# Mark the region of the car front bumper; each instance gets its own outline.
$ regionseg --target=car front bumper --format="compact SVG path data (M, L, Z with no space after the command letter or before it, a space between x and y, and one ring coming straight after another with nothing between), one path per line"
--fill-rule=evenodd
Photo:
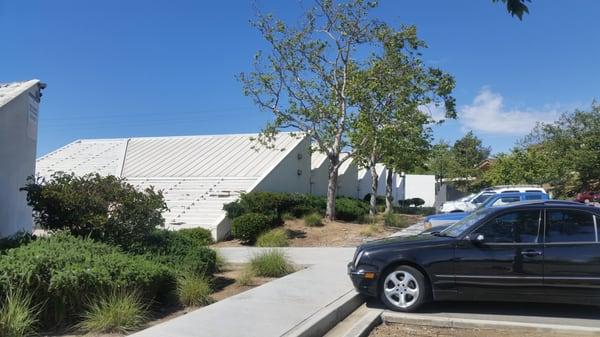
M350 278L356 290L360 293L364 295L376 297L377 295L377 287L378 273L372 268L365 267L359 265L359 268L355 268L352 262L350 262L347 267L347 271ZM373 273L375 277L371 278L367 278L365 277L367 273Z

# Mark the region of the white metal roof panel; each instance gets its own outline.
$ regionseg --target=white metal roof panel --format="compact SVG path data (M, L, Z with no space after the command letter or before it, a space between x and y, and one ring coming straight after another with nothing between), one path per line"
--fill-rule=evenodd
M4 105L13 99L39 82L39 80L29 80L29 81L6 83L0 83L0 107Z
M287 133L279 133L274 141L275 149L268 149L251 140L257 134L205 136L173 137L141 138L132 138L129 142L123 172L123 176L173 177L259 177L281 160L295 147L299 144L302 139Z

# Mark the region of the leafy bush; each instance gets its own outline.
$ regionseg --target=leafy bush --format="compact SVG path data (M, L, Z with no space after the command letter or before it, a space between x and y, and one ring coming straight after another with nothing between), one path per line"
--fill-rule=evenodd
M421 215L426 216L436 214L436 210L435 207L394 207L393 210L395 213L406 214L417 215Z
M104 333L126 333L137 329L143 325L148 319L148 306L139 292L133 291L114 290L109 292L99 295L91 300L89 306L82 316L82 320L79 326L84 330L89 332Z
M163 300L175 285L175 275L171 268L142 257L125 254L117 248L88 239L79 239L65 233L58 233L50 237L38 239L27 245L12 249L0 258L0 293L6 293L17 288L31 295L35 303L44 303L45 308L42 319L48 324L55 324L71 318L84 309L80 299L113 289L129 289L133 287L140 290L142 295L149 300Z
M404 216L400 214L396 214L392 212L390 212L384 215L384 224L387 226L400 228L404 228L408 226L409 222L409 220Z
M385 205L386 201L386 197L384 196L376 196L376 205ZM367 203L370 203L371 194L369 193L365 195L366 196L362 199Z
M214 301L210 296L212 289L211 283L208 277L194 274L187 274L182 276L178 279L177 290L178 299L181 304L188 306L202 306L210 304Z
M35 223L43 229L56 230L66 229L76 236L87 237L104 242L124 247L130 243L143 241L148 233L165 223L161 213L167 209L161 192L155 192L151 187L142 192L137 190L133 186L114 176L103 177L97 174L92 174L81 177L60 173L54 175L50 181L30 178L27 184L22 190L26 191L28 204L33 208Z
M369 205L362 201L357 199L345 198L338 198L336 201L336 218L340 220L347 221L355 221L359 220L369 213Z
M425 204L425 201L423 199L419 198L412 198L410 203L416 207L417 207L421 206Z
M282 251L274 249L259 254L253 257L250 262L250 265L255 275L263 277L281 277L294 271L295 270Z
M173 231L157 229L149 235L144 243L129 248L130 252L142 255L148 259L155 261L168 266L178 273L194 273L200 275L211 274L216 270L217 258L216 252L206 246L208 240L206 230L196 229Z
M192 240L196 241L197 244L202 245L209 245L214 243L211 232L207 229L198 227L199 228L188 228L179 230L176 232L185 237L189 237Z
M306 215L303 220L304 220L305 225L310 227L321 226L323 225L322 221L322 217L320 214L316 213L312 213Z
M231 232L233 237L240 240L244 243L251 243L255 242L258 236L263 232L270 228L272 221L268 216L258 213L247 213L234 219L232 223Z
M36 330L38 319L41 309L41 305L34 305L32 300L32 295L22 290L12 290L8 292L0 305L0 336L22 337L34 335Z
M284 247L289 245L288 238L287 234L285 230L281 228L277 228L263 233L258 237L256 242L256 246L261 247Z
M279 221L283 218L284 214L289 214L295 217L301 217L306 214L313 212L323 212L326 207L326 198L307 194L291 193L263 192L252 192L243 195L237 201L224 205L224 209L230 219L234 219L244 214L251 213L258 213L273 216L275 221Z

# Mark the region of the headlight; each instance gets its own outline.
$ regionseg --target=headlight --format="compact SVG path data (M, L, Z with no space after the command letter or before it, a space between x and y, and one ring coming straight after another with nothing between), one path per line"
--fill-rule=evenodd
M355 260L354 262L354 266L356 269L358 265L360 260L362 257L365 251L363 250L361 251L360 251L358 255L357 255Z

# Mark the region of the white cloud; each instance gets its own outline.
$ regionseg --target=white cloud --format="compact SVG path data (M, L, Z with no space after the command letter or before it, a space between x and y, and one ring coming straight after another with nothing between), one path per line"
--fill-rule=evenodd
M429 115L432 120L436 122L440 121L445 119L446 110L443 104L439 104L429 103L431 104L423 105L419 106L419 110L428 115Z
M547 107L543 109L506 109L503 104L503 95L493 92L485 86L474 99L472 104L463 106L459 111L459 120L462 124L464 129L467 129L492 134L502 134L523 135L530 132L537 122L552 122L558 117L559 112L557 107Z

